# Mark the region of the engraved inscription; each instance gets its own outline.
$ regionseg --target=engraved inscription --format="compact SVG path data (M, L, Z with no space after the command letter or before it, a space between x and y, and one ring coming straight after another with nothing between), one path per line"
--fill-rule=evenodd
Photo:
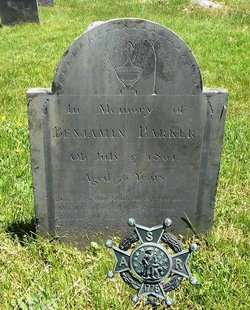
M88 156L84 154L81 152L74 152L69 155L72 162L85 162L88 160L92 160L102 162L115 162L117 161L122 157L112 152L105 153L99 152L92 156ZM174 154L172 155L162 154L155 152L157 153L137 155L137 154L124 155L126 159L130 162L136 163L139 160L145 160L145 159L150 162L156 162L160 161L167 162L175 162L176 160L176 155Z
M134 163L138 162L139 159L143 159L143 161L145 157L147 161L154 162L161 161L168 162L166 161L172 162L176 161L176 156L175 154L171 155L158 153L154 153L150 154L146 154L144 157L144 155L132 154L128 155L129 162L130 161Z
M94 138L92 139L101 138L106 138L110 139L121 138L125 138L126 133L124 129L112 129L108 128L102 129L78 129L64 128L57 126L55 126L54 131L54 138L61 139L83 139Z
M159 182L165 181L165 177L164 177L160 175L145 175L137 173L135 173L136 179L136 181L150 182L161 181Z
M195 130L189 129L162 129L148 128L147 126L141 125L139 128L138 138L149 138L168 139L173 139L177 138L184 139L184 138L193 139L195 138Z
M141 115L145 118L149 116L151 114L152 110L150 107L112 107L108 104L104 105L101 104L99 105L98 114L107 115L113 114L126 115Z
M162 155L159 153L153 153L155 154L150 154L147 156L147 160L150 161L175 161L176 159L176 155L165 155L167 154Z
M80 152L81 153L78 153L74 152L76 153L71 153L70 157L72 161L86 161L88 159L87 156Z
M173 111L174 114L183 114L184 110L184 106L182 105L183 106L174 107L172 111Z
M118 160L118 156L114 154L111 152L107 154L103 154L98 152L97 155L96 160L99 161L116 161Z
M73 107L70 105L68 105L67 108L67 114L79 114L80 112L79 108L77 107Z
M125 175L117 176L113 176L109 173L106 174L101 176L92 176L88 173L85 173L82 180L83 182L87 182L94 186L98 185L102 183L109 183L118 184L127 180L129 176Z
M142 173L136 172L129 175L124 174L122 175L113 175L109 172L105 174L100 176L101 175L92 175L89 173L84 173L83 175L82 182L86 182L90 184L91 185L96 186L105 183L119 184L119 183L127 181L127 180L139 182L162 182L166 181L167 177L160 175L146 175Z
M70 154L70 157L71 161L76 162L84 162L88 160L89 159L93 159L94 161L107 162L116 162L118 159L118 155L114 154L113 152L105 153L101 153L99 152L94 156L90 158L87 157L86 155L81 152L74 152Z
M102 129L79 129L63 128L55 125L54 132L54 138L61 139L86 139L94 138L92 139L101 138L110 138L108 139L123 138L123 140L126 136L126 129L112 129L108 128ZM193 139L197 136L195 130L189 129L162 129L150 128L146 126L142 125L138 127L138 139L144 138L163 139L183 139L187 138L188 139Z
M98 152L95 156L89 158L84 154L81 152L72 152L70 156L71 161L76 162L81 161L79 162L84 162L88 160L88 159L96 161L105 162L109 161L110 162L114 162L118 160L118 155L117 155L112 152L106 153L102 153Z

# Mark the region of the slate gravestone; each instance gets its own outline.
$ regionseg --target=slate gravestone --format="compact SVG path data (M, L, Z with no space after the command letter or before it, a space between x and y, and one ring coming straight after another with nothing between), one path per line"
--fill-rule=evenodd
M30 22L39 23L39 16L38 9L37 0L1 0L0 3L0 13L2 24L7 25L14 25L21 22Z
M203 89L201 76L198 64L186 43L172 31L158 24L140 19L116 19L93 25L74 42L65 53L58 66L53 83L52 89L29 89L28 94L30 135L36 215L40 222L39 231L43 233L62 234L70 238L101 234L105 237L115 232L123 233L127 228L127 219L131 217L149 227L156 225L169 216L173 221L173 232L184 233L188 227L181 218L188 218L198 232L205 232L212 225L214 205L227 100L227 91L223 89Z
M42 6L47 6L55 4L54 3L54 1L52 0L38 0L38 4Z

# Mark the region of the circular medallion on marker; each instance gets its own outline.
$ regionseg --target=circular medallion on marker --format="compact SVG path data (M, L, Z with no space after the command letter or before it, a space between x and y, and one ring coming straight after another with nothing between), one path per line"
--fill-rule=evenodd
M162 247L154 243L144 243L133 251L130 258L130 264L134 273L140 278L144 281L153 283L155 282L159 282L169 274L171 269L171 260L169 255L167 251Z

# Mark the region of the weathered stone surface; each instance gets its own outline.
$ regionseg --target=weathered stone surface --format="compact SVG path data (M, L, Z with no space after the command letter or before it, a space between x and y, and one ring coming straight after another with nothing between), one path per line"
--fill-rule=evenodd
M44 89L32 89L28 91L30 135L36 214L40 222L39 229L41 233L54 233L78 239L95 234L107 237L115 232L122 233L127 229L127 219L132 216L136 221L148 226L155 226L168 216L173 220L173 232L178 233L185 233L187 226L181 218L188 218L198 232L205 232L212 225L214 204L227 100L227 91L223 89L203 89L201 76L197 62L187 45L172 31L152 22L139 19L117 19L92 26L71 45L60 61L53 83L52 90Z
M54 4L54 0L38 0L38 4L42 6L49 6L50 4L50 6Z
M38 9L37 0L1 0L0 3L0 13L2 24L7 25L13 25L22 22L30 22L39 23L39 16Z

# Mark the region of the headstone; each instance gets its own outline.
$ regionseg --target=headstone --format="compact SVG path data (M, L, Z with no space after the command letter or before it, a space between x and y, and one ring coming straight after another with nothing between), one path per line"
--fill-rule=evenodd
M50 6L54 4L54 0L38 0L38 4L42 6Z
M37 0L1 0L0 3L0 12L1 20L3 25L14 25L21 22L30 22L39 23L39 16L38 9Z
M224 89L211 89L203 88L199 67L191 51L184 41L172 31L158 24L146 20L125 18L94 24L74 42L64 54L58 66L51 89L29 89L28 94L30 137L36 215L40 223L38 228L39 232L63 235L81 240L94 234L106 237L116 232L123 234L127 229L126 224L127 218L132 217L151 228L168 216L173 219L172 231L176 233L185 233L188 228L187 221L199 232L206 232L213 222L214 205L228 92Z

